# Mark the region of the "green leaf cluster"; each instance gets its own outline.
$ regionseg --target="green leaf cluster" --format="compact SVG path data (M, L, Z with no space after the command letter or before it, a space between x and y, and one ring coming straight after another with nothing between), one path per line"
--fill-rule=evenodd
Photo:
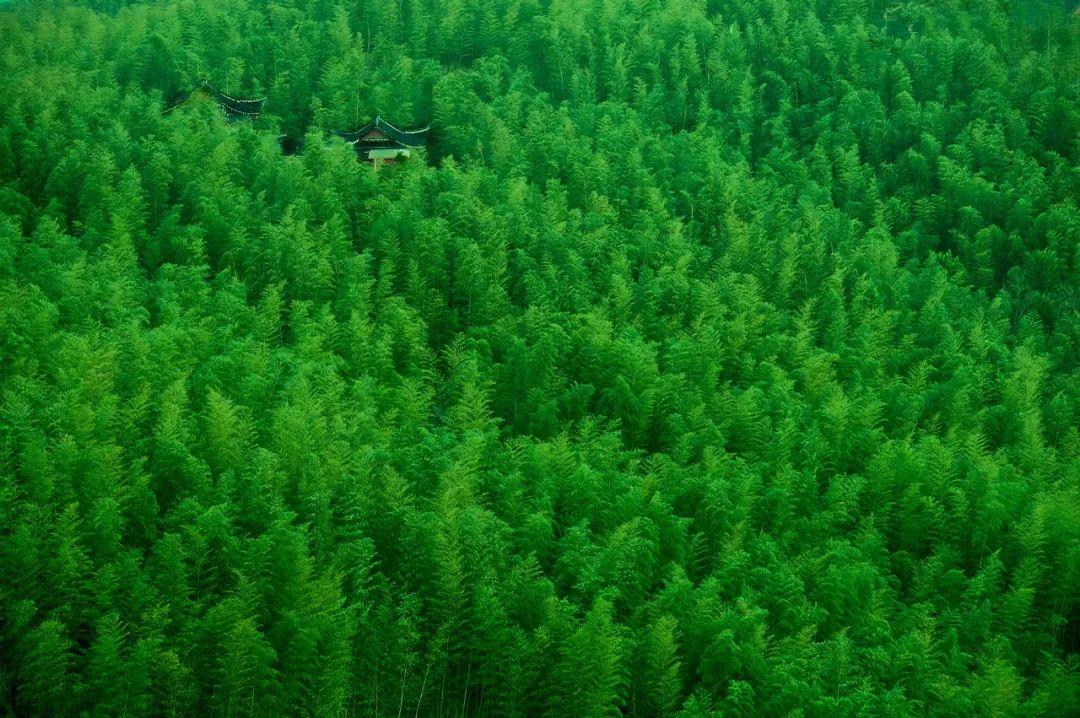
M1080 716L1080 25L1060 10L997 0L290 0L24 1L0 8L0 710L3 715L414 716ZM354 129L379 112L399 126L432 123L428 150L376 173L326 130ZM268 98L258 121L228 123L211 100L197 97L164 113L178 95L204 81L234 96ZM277 135L304 139L297 155L283 155Z

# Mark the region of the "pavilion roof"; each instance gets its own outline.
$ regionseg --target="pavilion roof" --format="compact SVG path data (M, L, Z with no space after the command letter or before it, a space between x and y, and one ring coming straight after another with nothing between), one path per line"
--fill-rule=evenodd
M228 117L257 117L261 111L266 98L242 99L231 97L207 84L202 88L215 99L225 112Z
M357 130L350 132L335 132L335 134L349 142L358 146L365 145L369 143L373 145L388 144L380 138L374 139L365 139L368 135L377 130L388 139L395 143L405 147L419 147L425 145L430 125L421 128L409 129L401 129L386 121L381 116L377 116Z
M184 92L177 96L166 109L166 113L171 112L189 99L194 94L203 93L215 101L228 119L257 118L261 111L265 102L265 97L253 99L243 99L232 97L218 90L206 82L192 91Z

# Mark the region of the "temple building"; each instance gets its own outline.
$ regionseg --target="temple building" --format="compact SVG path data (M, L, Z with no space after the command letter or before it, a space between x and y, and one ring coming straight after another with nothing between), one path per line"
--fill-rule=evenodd
M172 111L195 95L203 95L215 101L228 121L247 119L253 120L258 118L266 98L248 99L238 99L225 94L208 84L204 84L195 90L184 93L175 99L165 111L167 113Z
M402 130L378 116L354 132L340 132L334 133L347 141L355 147L358 159L368 162L376 168L384 164L393 164L402 159L409 157L412 150L426 145L427 136L430 126L414 129Z
M250 99L240 99L231 97L207 85L202 88L220 105L228 120L247 119L257 119L260 113L266 98Z

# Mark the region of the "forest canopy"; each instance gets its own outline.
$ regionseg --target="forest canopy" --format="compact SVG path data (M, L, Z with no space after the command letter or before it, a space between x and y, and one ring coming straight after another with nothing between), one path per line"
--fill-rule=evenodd
M14 0L0 11L0 715L175 716L1077 716L1080 711L1080 26L1066 3L1010 0ZM428 146L400 164L373 171L339 136L380 115L400 127L431 125ZM258 118L229 120L202 85L237 98L266 98Z

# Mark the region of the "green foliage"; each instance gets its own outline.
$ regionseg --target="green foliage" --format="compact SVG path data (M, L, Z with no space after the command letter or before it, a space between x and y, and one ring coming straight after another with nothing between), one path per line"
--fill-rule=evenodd
M595 0L137 1L9 2L0 11L0 547L0 713L7 715L735 716L1080 715L1080 315L1080 33L1058 3L845 0ZM354 129L378 112L399 125L432 123L429 147L410 161L373 172L329 131ZM235 96L268 98L258 121L228 123L206 98L173 103L203 81ZM280 152L281 133L301 147L295 156Z

